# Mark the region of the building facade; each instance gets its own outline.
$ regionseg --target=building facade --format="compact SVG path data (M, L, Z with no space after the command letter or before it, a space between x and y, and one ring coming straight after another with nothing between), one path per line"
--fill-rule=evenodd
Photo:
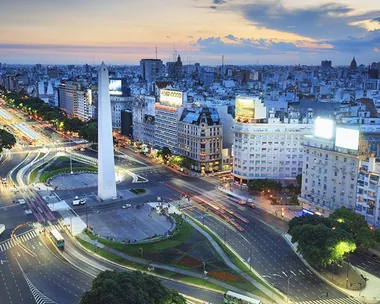
M61 83L58 88L58 94L59 108L66 112L67 114L78 118L84 120L88 120L94 117L94 107L92 97L92 91L89 89L86 90L81 88L80 84L73 82L67 82L65 83Z
M153 96L143 96L142 98L135 102L132 109L133 127L133 136L134 140L147 145L151 147L154 145L155 129L155 108L156 98Z
M133 105L137 98L133 97L119 96L111 95L110 97L111 103L111 107L112 127L120 130L121 126L121 112L127 110L132 110Z
M299 199L305 208L320 212L325 215L329 215L330 212L343 206L353 210L355 206L356 190L360 156L358 152L351 151L347 149L340 149L335 147L334 140L319 138L315 136L306 136L304 143L304 162L302 172L302 187Z
M379 164L373 156L367 160L360 163L357 185L356 202L355 211L365 217L368 224L378 228L380 227L380 162Z
M193 162L192 169L203 174L207 172L213 172L221 170L222 166L222 145L223 131L221 122L218 113L216 109L205 106L203 107L193 108L185 108L178 123L178 154L189 157Z
M164 147L168 147L172 153L177 153L178 145L178 122L181 116L183 108L186 105L187 97L185 93L180 91L170 90L164 90L160 89L160 102L155 104L155 138L154 145L159 149Z
M290 112L288 117L281 118L276 116L274 111L269 111L269 116L267 119L266 109L263 103L259 97L237 97L235 120L233 128L234 137L233 152L233 168L232 172L235 182L242 184L247 184L249 180L258 179L274 179L278 180L293 179L302 172L303 156L303 148L302 143L306 134L311 134L313 130L312 114L302 120L297 112Z
M163 63L161 59L141 59L140 62L140 75L143 81L146 82L152 82L162 77L165 71Z

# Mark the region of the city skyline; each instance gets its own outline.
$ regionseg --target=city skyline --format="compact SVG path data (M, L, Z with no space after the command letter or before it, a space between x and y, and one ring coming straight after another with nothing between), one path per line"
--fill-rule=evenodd
M225 64L317 64L324 59L332 60L334 65L348 65L354 55L360 64L367 64L380 59L380 12L372 0L319 1L307 6L302 6L302 2L286 0L280 1L206 0L184 0L180 1L164 0L157 2L147 0L123 2L115 0L107 2L85 0L78 3L71 0L65 2L64 8L57 0L48 2L40 0L29 1L20 0L3 2L0 17L3 31L0 37L0 62L29 64L33 63L54 64L77 63L98 63L103 60L112 64L138 64L140 58L155 58L157 49L157 56L164 61L172 61L174 53L181 55L184 64L199 62L206 64L220 64L223 54Z

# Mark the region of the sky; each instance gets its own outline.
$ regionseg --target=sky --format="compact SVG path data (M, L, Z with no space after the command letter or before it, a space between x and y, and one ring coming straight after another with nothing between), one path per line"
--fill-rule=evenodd
M349 65L354 55L358 63L367 65L373 62L380 62L380 7L376 0L316 0L312 1L298 0L77 0L0 0L0 62L32 64L38 63L47 64L99 64L102 60L109 64L129 64L138 65L141 58L155 58L157 49L157 57L165 62L172 61L176 54L180 55L184 64L221 65L223 55L225 64L318 64L325 59L332 60L334 65Z

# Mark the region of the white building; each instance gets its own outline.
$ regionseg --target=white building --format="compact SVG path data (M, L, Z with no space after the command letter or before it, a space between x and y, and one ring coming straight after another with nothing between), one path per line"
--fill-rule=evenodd
M258 179L293 179L302 172L303 150L302 146L304 135L313 133L312 115L301 120L297 112L290 112L288 117L285 117L282 121L279 117L275 117L274 111L269 111L269 116L267 119L266 109L260 97L244 97L238 96L236 99L236 109L235 120L233 128L234 137L233 154L233 168L232 173L236 182L247 184L249 180Z
M304 160L302 172L302 187L299 199L305 208L320 212L325 215L329 215L330 212L343 206L352 210L355 208L357 182L360 159L365 158L361 151L362 146L359 142L359 132L357 128L350 128L347 126L335 127L332 121L325 119L317 119L315 129L315 135L305 136L304 145Z
M358 177L357 185L356 204L355 208L356 212L364 216L369 224L377 228L380 228L380 163L375 161L377 160L373 156L367 160L360 163L360 169Z
M168 90L160 89L160 102L155 104L155 146L160 149L164 147L168 147L172 153L176 153L178 146L178 122L183 110L184 106L186 105L187 97L185 93L180 91Z
M131 110L133 104L136 100L136 98L135 97L131 97L119 96L112 95L110 96L111 102L111 106L112 126L114 128L121 128L121 111L126 110Z
M66 83L61 83L58 88L59 104L60 109L64 110L67 114L72 116L77 117L83 120L88 120L94 117L94 108L92 98L92 92L90 89L86 90L82 89L80 84L73 82L68 82Z

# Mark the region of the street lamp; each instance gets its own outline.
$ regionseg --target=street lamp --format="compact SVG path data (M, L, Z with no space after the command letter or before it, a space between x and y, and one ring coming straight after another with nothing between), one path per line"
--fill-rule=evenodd
M143 249L141 246L139 249L141 253L141 259L143 259Z
M206 265L204 261L203 263L203 272L206 277L207 273L207 272L205 268Z
M159 181L159 183L161 186L161 201L163 204L163 187L164 181Z

